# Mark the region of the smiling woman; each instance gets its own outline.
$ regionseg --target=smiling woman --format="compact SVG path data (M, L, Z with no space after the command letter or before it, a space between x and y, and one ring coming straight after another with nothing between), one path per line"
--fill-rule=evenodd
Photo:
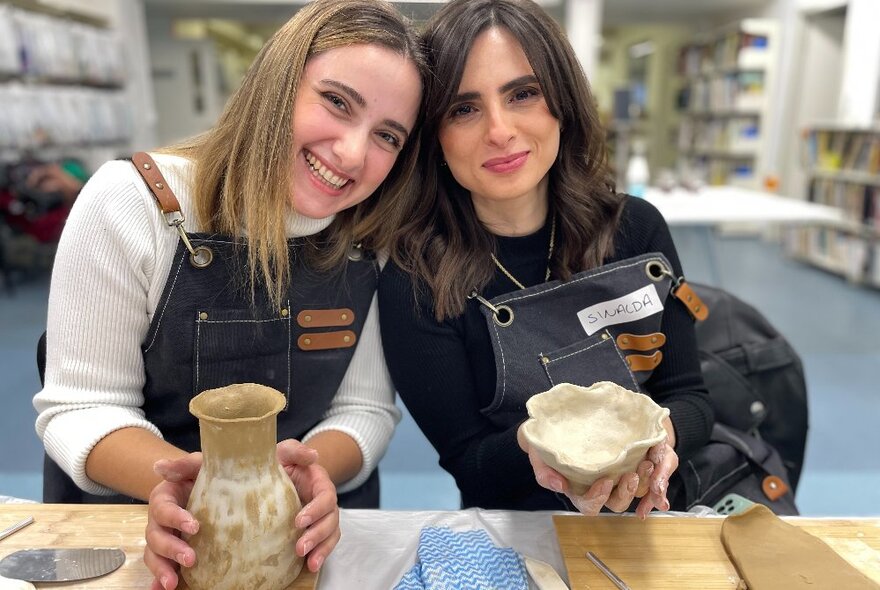
M294 209L308 218L323 218L361 202L372 194L389 173L415 124L421 87L419 72L407 57L381 46L364 45L341 47L315 56L307 63L294 106L293 129L293 153L301 155L294 162L292 196ZM383 90L394 87L396 92L388 93Z
M239 383L258 383L283 393L287 404L278 417L278 454L305 505L293 524L304 531L295 547L315 572L339 539L337 503L349 507L379 507L377 468L399 416L380 344L376 295L378 267L373 251L385 247L408 208L400 203L416 199L410 181L417 158L424 61L411 25L384 0L319 0L304 7L266 43L212 130L179 145L103 165L83 190L74 207L59 246L50 293L45 386L35 397L38 431L52 460L45 476L47 502L151 501L145 560L161 586L169 590L177 584L174 562L192 566L196 554L175 532L195 533L199 524L183 509L201 462L198 422L187 410L190 399L203 390Z
M465 507L513 509L576 509L592 515L604 507L616 511L635 509L640 516L682 501L669 486L680 457L690 457L707 442L713 418L698 363L692 317L676 296L682 271L666 224L652 205L616 192L607 168L603 132L587 80L561 28L532 0L450 0L429 22L423 35L432 73L426 93L424 142L421 159L422 197L395 243L379 284L383 343L394 385L413 417L438 452L441 465L454 476ZM663 421L665 436L632 471L617 479L601 478L584 492L545 464L521 434L527 400L561 382L586 386L605 380L649 395L671 415Z

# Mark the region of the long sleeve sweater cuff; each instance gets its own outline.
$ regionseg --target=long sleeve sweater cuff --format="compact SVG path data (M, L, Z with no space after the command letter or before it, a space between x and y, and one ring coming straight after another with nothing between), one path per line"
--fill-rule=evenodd
M686 400L679 400L670 403L666 406L670 409L670 418L675 429L676 441L675 450L681 461L689 458L705 445L709 438L713 421L712 415L707 416L703 410L703 406L692 403Z
M133 427L143 428L161 438L159 430L149 422L134 415L106 408L89 408L77 411L67 412L55 416L48 424L43 436L44 444L48 455L69 475L77 486L88 493L98 495L110 495L117 492L92 480L86 474L86 462L91 451L99 441L114 431L124 428ZM99 428L84 429L83 424L101 425Z

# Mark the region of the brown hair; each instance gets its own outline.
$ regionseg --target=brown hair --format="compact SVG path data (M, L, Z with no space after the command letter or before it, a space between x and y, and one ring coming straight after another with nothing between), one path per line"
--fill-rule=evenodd
M355 44L377 44L411 59L425 84L426 67L417 36L410 24L390 3L383 0L319 0L303 7L262 48L212 130L166 150L191 159L196 164L193 188L197 216L206 231L235 236L246 235L251 289L262 280L274 304L279 304L290 280L286 220L291 208L290 194L292 162L292 107L307 60L318 53ZM420 117L387 178L370 198L336 215L334 222L313 241L306 254L315 269L329 270L344 264L349 247L356 242L372 249L386 248L390 235L383 229L400 226L402 210L397 203L411 187L410 179L415 169L419 142Z
M599 265L613 246L613 237L622 207L622 197L616 194L608 167L604 134L589 83L561 27L531 0L454 0L442 7L429 21L422 37L431 74L426 88L423 138L419 162L422 186L409 221L398 234L390 254L393 260L432 290L437 320L462 314L468 294L490 283L495 269L487 253L495 251L495 239L477 217L468 191L457 183L443 161L438 132L457 93L469 51L476 37L489 28L500 27L510 32L521 45L540 84L551 114L561 122L560 150L549 174L549 212L556 216L559 244L551 267L555 276L567 280L573 273Z

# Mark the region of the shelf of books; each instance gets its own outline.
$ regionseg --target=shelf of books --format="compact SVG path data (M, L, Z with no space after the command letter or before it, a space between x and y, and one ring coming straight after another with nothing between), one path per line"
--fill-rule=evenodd
M765 19L744 19L721 29L701 35L679 52L678 72L684 79L682 122L679 129L678 144L681 166L692 175L701 176L708 183L714 185L730 184L747 188L760 188L767 148L763 123L767 121L778 40L776 21Z
M785 248L790 255L858 283L880 288L880 126L854 128L836 124L819 124L804 131L801 146L801 160L808 174L808 200L842 209L850 223L846 226L825 227L817 226L786 230Z
M55 149L78 154L111 146L126 145L130 138L133 114L125 93L126 75L122 42L117 31L96 17L60 10L33 0L7 0L0 3L0 106L0 160L16 160L24 155L42 158Z

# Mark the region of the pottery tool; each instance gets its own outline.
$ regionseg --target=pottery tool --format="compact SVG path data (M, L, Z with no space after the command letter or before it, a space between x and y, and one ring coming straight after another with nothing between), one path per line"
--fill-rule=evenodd
M591 551L587 551L585 555L598 569L610 579L619 590L632 590L620 578Z
M0 575L9 578L31 582L62 582L83 580L105 575L121 567L125 562L125 553L119 549L84 549L58 548L56 549L28 549L15 552L0 560Z
M0 540L4 539L9 536L29 525L33 523L35 520L33 516L30 516L22 520L1 531L0 532Z

